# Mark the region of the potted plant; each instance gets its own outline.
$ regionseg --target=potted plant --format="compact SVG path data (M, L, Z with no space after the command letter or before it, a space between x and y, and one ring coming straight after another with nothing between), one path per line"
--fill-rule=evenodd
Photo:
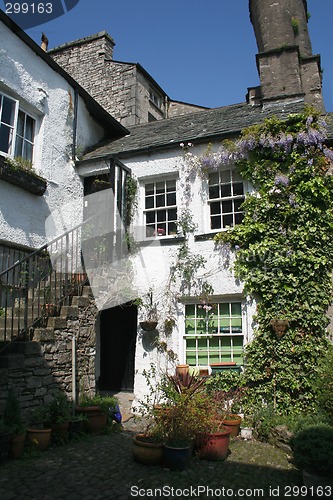
M40 451L44 451L48 448L50 441L52 429L46 424L49 420L49 408L47 404L40 404L33 409L31 413L30 420L30 424L27 428L27 440L32 446Z
M0 418L0 464L6 460L9 454L10 442L11 435L10 434L10 428L6 424L3 419L4 418Z
M250 417L244 417L242 420L240 431L241 438L245 440L251 440L253 435L253 419Z
M135 461L145 465L157 465L162 462L163 454L163 433L161 432L160 423L152 420L147 426L146 430L133 436L132 443L132 453Z
M52 436L56 439L67 439L68 435L68 430L72 407L70 402L65 394L61 392L58 392L47 405L47 420L46 424L52 429Z
M18 458L22 455L24 447L26 434L26 428L23 423L20 405L15 394L13 390L10 390L8 394L4 411L4 415L3 420L5 424L6 424L10 431L10 439L9 456L14 459Z
M153 299L153 292L151 288L146 295L144 301L140 298L133 302L140 308L144 310L143 317L139 324L144 331L152 331L156 329L158 323L157 310L157 304L154 304Z
M290 442L293 452L293 458L294 464L303 472L303 482L308 488L312 487L315 494L318 486L322 487L327 486L333 487L333 428L328 425L322 424L312 426L295 433Z
M113 414L119 401L114 397L97 394L89 398L86 396L82 397L80 401L80 405L76 409L77 413L86 415L87 419L86 424L86 428L89 433L95 434L99 434L106 428L108 420L109 415Z

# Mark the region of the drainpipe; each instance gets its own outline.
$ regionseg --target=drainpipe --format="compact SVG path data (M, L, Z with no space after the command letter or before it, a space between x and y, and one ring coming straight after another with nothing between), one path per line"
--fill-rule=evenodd
M73 136L72 155L73 161L75 161L76 157L76 150L77 146L76 141L77 132L78 112L78 99L79 95L78 90L79 89L75 88L74 93L74 108L73 127Z
M73 416L75 412L75 408L77 405L77 401L76 380L76 337L74 333L72 335L72 391L73 411Z

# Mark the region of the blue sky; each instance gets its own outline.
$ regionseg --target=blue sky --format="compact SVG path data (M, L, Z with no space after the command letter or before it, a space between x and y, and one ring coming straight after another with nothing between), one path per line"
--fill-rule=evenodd
M114 60L140 63L160 85L172 99L189 102L209 107L216 107L245 101L246 87L258 85L259 81L255 61L257 50L253 29L249 19L248 0L132 0L79 0L78 5L61 17L26 31L39 44L41 32L45 32L49 39L49 48L105 30L112 36L116 43L114 54ZM333 51L332 34L333 0L308 0L308 9L311 15L309 29L312 42L313 52L321 54L321 64L324 70L323 86L325 103L327 111L333 111Z

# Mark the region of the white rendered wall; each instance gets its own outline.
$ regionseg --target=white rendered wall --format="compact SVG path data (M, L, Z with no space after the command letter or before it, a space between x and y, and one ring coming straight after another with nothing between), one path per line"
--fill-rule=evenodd
M243 295L243 286L233 275L232 269L233 255L224 255L222 251L217 250L212 239L197 241L191 235L189 239L190 249L195 253L203 256L206 260L205 269L198 270L198 276L205 276L214 289L214 300L231 298L242 300L243 304L244 343L248 342L253 335L252 317L255 311L255 304L248 301ZM133 261L136 279L135 286L138 290L138 296L143 296L151 286L154 291L154 298L158 303L160 321L158 326L161 340L163 340L163 322L166 313L164 293L166 284L170 275L170 266L174 261L178 246L174 243L160 244L164 237L154 239L155 243L147 246L142 246L140 253ZM130 168L134 177L138 179L140 185L139 194L139 205L133 226L141 227L143 223L144 196L143 181L152 180L161 180L179 172L183 159L182 149L177 145L174 150L138 157L131 160L122 160ZM178 179L177 197L178 215L187 202L193 216L193 221L198 225L195 235L211 233L210 229L207 184L198 176L192 185L190 198L184 198L182 179ZM165 356L156 349L147 349L142 331L139 326L137 340L135 366L136 373L134 390L136 401L142 400L147 393L146 381L142 374L143 370L147 370L152 362L163 371L166 368L172 371L174 366L166 362ZM179 363L185 363L184 343L183 336L185 334L184 303L178 303L177 322L171 337L167 339L168 348L174 350L177 354ZM193 148L193 154L200 154L204 148Z
M20 106L36 118L38 131L34 151L34 170L47 180L47 189L43 197L35 196L0 179L0 240L28 246L34 248L41 246L50 235L46 234L45 221L50 215L54 220L54 234L60 234L64 230L81 221L83 186L70 157L73 140L74 90L65 79L53 70L13 33L0 22L0 91L20 101ZM103 137L103 130L92 118L86 109L83 101L79 97L77 144L83 148L96 143Z

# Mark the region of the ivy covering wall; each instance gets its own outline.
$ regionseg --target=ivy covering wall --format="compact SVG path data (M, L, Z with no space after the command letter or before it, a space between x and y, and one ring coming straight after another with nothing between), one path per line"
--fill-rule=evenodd
M253 187L253 192L247 195L243 206L244 218L242 223L216 235L217 244L229 246L235 253L234 273L244 282L244 292L257 300L255 339L246 347L246 361L245 380L251 387L252 405L272 404L279 413L315 409L314 387L318 376L317 368L328 347L326 330L328 323L327 310L332 300L333 232L333 152L325 145L326 137L325 124L315 110L306 110L303 114L291 115L284 121L273 118L243 131L240 140L232 145L223 145L218 152L210 152L199 160L203 169L221 168L225 164L236 162L241 174ZM285 333L281 338L277 338L270 323L275 319L285 319L288 325Z

